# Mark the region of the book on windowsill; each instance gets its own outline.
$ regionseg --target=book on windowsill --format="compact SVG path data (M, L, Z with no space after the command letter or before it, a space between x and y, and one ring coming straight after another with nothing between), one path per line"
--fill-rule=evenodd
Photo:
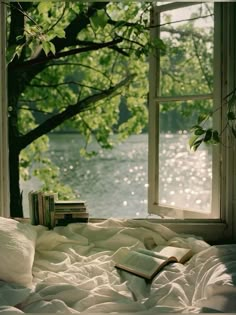
M52 193L39 191L30 191L28 195L30 215L31 224L36 225L43 225L49 228L60 225L66 225L70 223L83 222L88 222L89 216L86 205L86 201L82 200L58 200L58 196L56 193Z
M54 224L54 202L56 197L57 199L57 194L53 193L49 193L40 191L30 191L28 195L29 205L30 216L30 220L31 224L36 225L43 225L48 227L49 228L53 228Z
M57 207L55 204L55 211L59 213L67 212L71 211L69 212L78 212L78 213L87 211L87 207L83 206L73 207L68 206L67 208L67 206L63 207Z
M170 246L163 246L159 245L152 249L153 250L143 249L131 250L127 252L116 261L115 266L116 268L121 269L139 276L148 280L152 280L156 274L164 268L167 264L175 262L184 263L191 258L192 254L191 249L182 248Z
M73 208L86 207L86 201L82 200L78 199L80 200L55 200L55 207L58 209L67 207L69 208Z
M55 226L65 226L72 223L88 223L89 219L89 216L87 215L79 217L74 217L67 215L67 216L63 218L57 217L55 219Z
M55 212L54 215L55 219L70 219L83 218L87 218L89 217L89 213L87 212L75 212L67 211L65 212Z

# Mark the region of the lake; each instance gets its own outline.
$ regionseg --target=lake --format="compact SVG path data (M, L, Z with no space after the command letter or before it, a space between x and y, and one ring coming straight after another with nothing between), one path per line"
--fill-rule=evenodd
M147 200L148 180L147 176L148 168L147 162L148 156L148 134L130 136L126 142L118 144L113 150L104 150L94 144L91 148L98 150L98 155L90 159L80 158L79 151L82 145L81 135L75 134L51 134L50 139L50 149L48 153L50 158L61 169L61 179L63 183L71 186L77 197L86 200L91 217L106 217L140 218L147 217ZM188 134L165 134L160 137L160 198L161 204L180 207L209 210L211 201L211 155L205 147L201 148L195 153L191 153L187 150ZM30 189L39 189L40 183L34 178L27 182L21 182L21 188L23 191L25 217L28 212L27 194Z

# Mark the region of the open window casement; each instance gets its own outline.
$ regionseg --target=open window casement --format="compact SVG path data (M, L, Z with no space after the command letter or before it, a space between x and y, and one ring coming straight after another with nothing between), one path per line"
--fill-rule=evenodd
M173 3L154 5L151 17L151 38L156 41L160 39L167 43L167 52L164 54L157 48L150 57L149 86L149 180L148 210L150 214L155 214L163 219L159 220L179 231L200 234L211 241L233 237L233 204L235 204L235 172L233 156L235 141L230 141L228 131L226 127L226 107L223 103L224 98L235 86L235 41L233 40L235 32L235 5L228 3ZM195 153L187 149L190 134L187 130L196 123L202 109L214 112L212 118L207 120L208 128L212 128L223 132L223 145L213 145L209 147L200 146ZM189 114L182 117L181 129L175 133L168 131L168 123L175 125L175 108ZM186 48L179 49L178 36L189 38L186 42ZM172 156L165 155L167 146L174 148ZM173 49L168 51L168 44L171 40ZM201 27L205 40L198 34Z

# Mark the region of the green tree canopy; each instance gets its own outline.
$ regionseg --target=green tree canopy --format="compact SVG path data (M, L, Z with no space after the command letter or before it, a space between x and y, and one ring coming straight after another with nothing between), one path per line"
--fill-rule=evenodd
M80 132L85 138L85 147L80 150L85 154L85 149L93 136L103 148L111 148L113 144L110 136L115 132L119 133L121 138L125 138L131 133L141 132L147 121L147 52L151 45L148 38L149 3L131 3L99 2L89 3L67 2L27 2L17 3L11 2L9 6L8 27L8 93L9 115L10 184L11 216L22 216L19 182L19 167L25 179L30 175L28 168L33 161L41 171L35 170L35 174L40 176L45 182L45 189L60 189L59 184L56 179L58 170L50 164L43 153L47 148L48 141L46 135L50 132L64 128L69 128ZM130 113L130 119L119 126L119 111L121 103L125 105ZM164 48L161 42L159 47Z

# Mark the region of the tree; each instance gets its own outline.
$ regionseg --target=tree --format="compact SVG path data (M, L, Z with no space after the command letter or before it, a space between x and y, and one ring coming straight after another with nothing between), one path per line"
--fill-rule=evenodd
M9 6L8 29L8 95L9 117L9 148L10 170L10 208L11 216L23 216L21 195L19 183L19 169L23 170L23 176L28 177L27 168L33 160L47 167L43 174L44 178L51 178L53 185L54 171L48 167L49 161L41 154L47 144L46 134L69 124L70 128L74 128L86 137L85 148L93 136L105 148L113 147L109 137L114 131L125 137L132 132L140 132L147 121L146 99L147 87L146 77L148 68L139 66L145 60L148 49L153 46L148 41L148 3L135 3L129 4L102 2L87 3L67 2L27 2L17 3L11 2ZM121 100L125 96L127 109L133 114L129 121L120 126L116 125L119 118L119 107ZM159 41L158 46L164 49L164 45ZM40 120L35 114L41 112Z

